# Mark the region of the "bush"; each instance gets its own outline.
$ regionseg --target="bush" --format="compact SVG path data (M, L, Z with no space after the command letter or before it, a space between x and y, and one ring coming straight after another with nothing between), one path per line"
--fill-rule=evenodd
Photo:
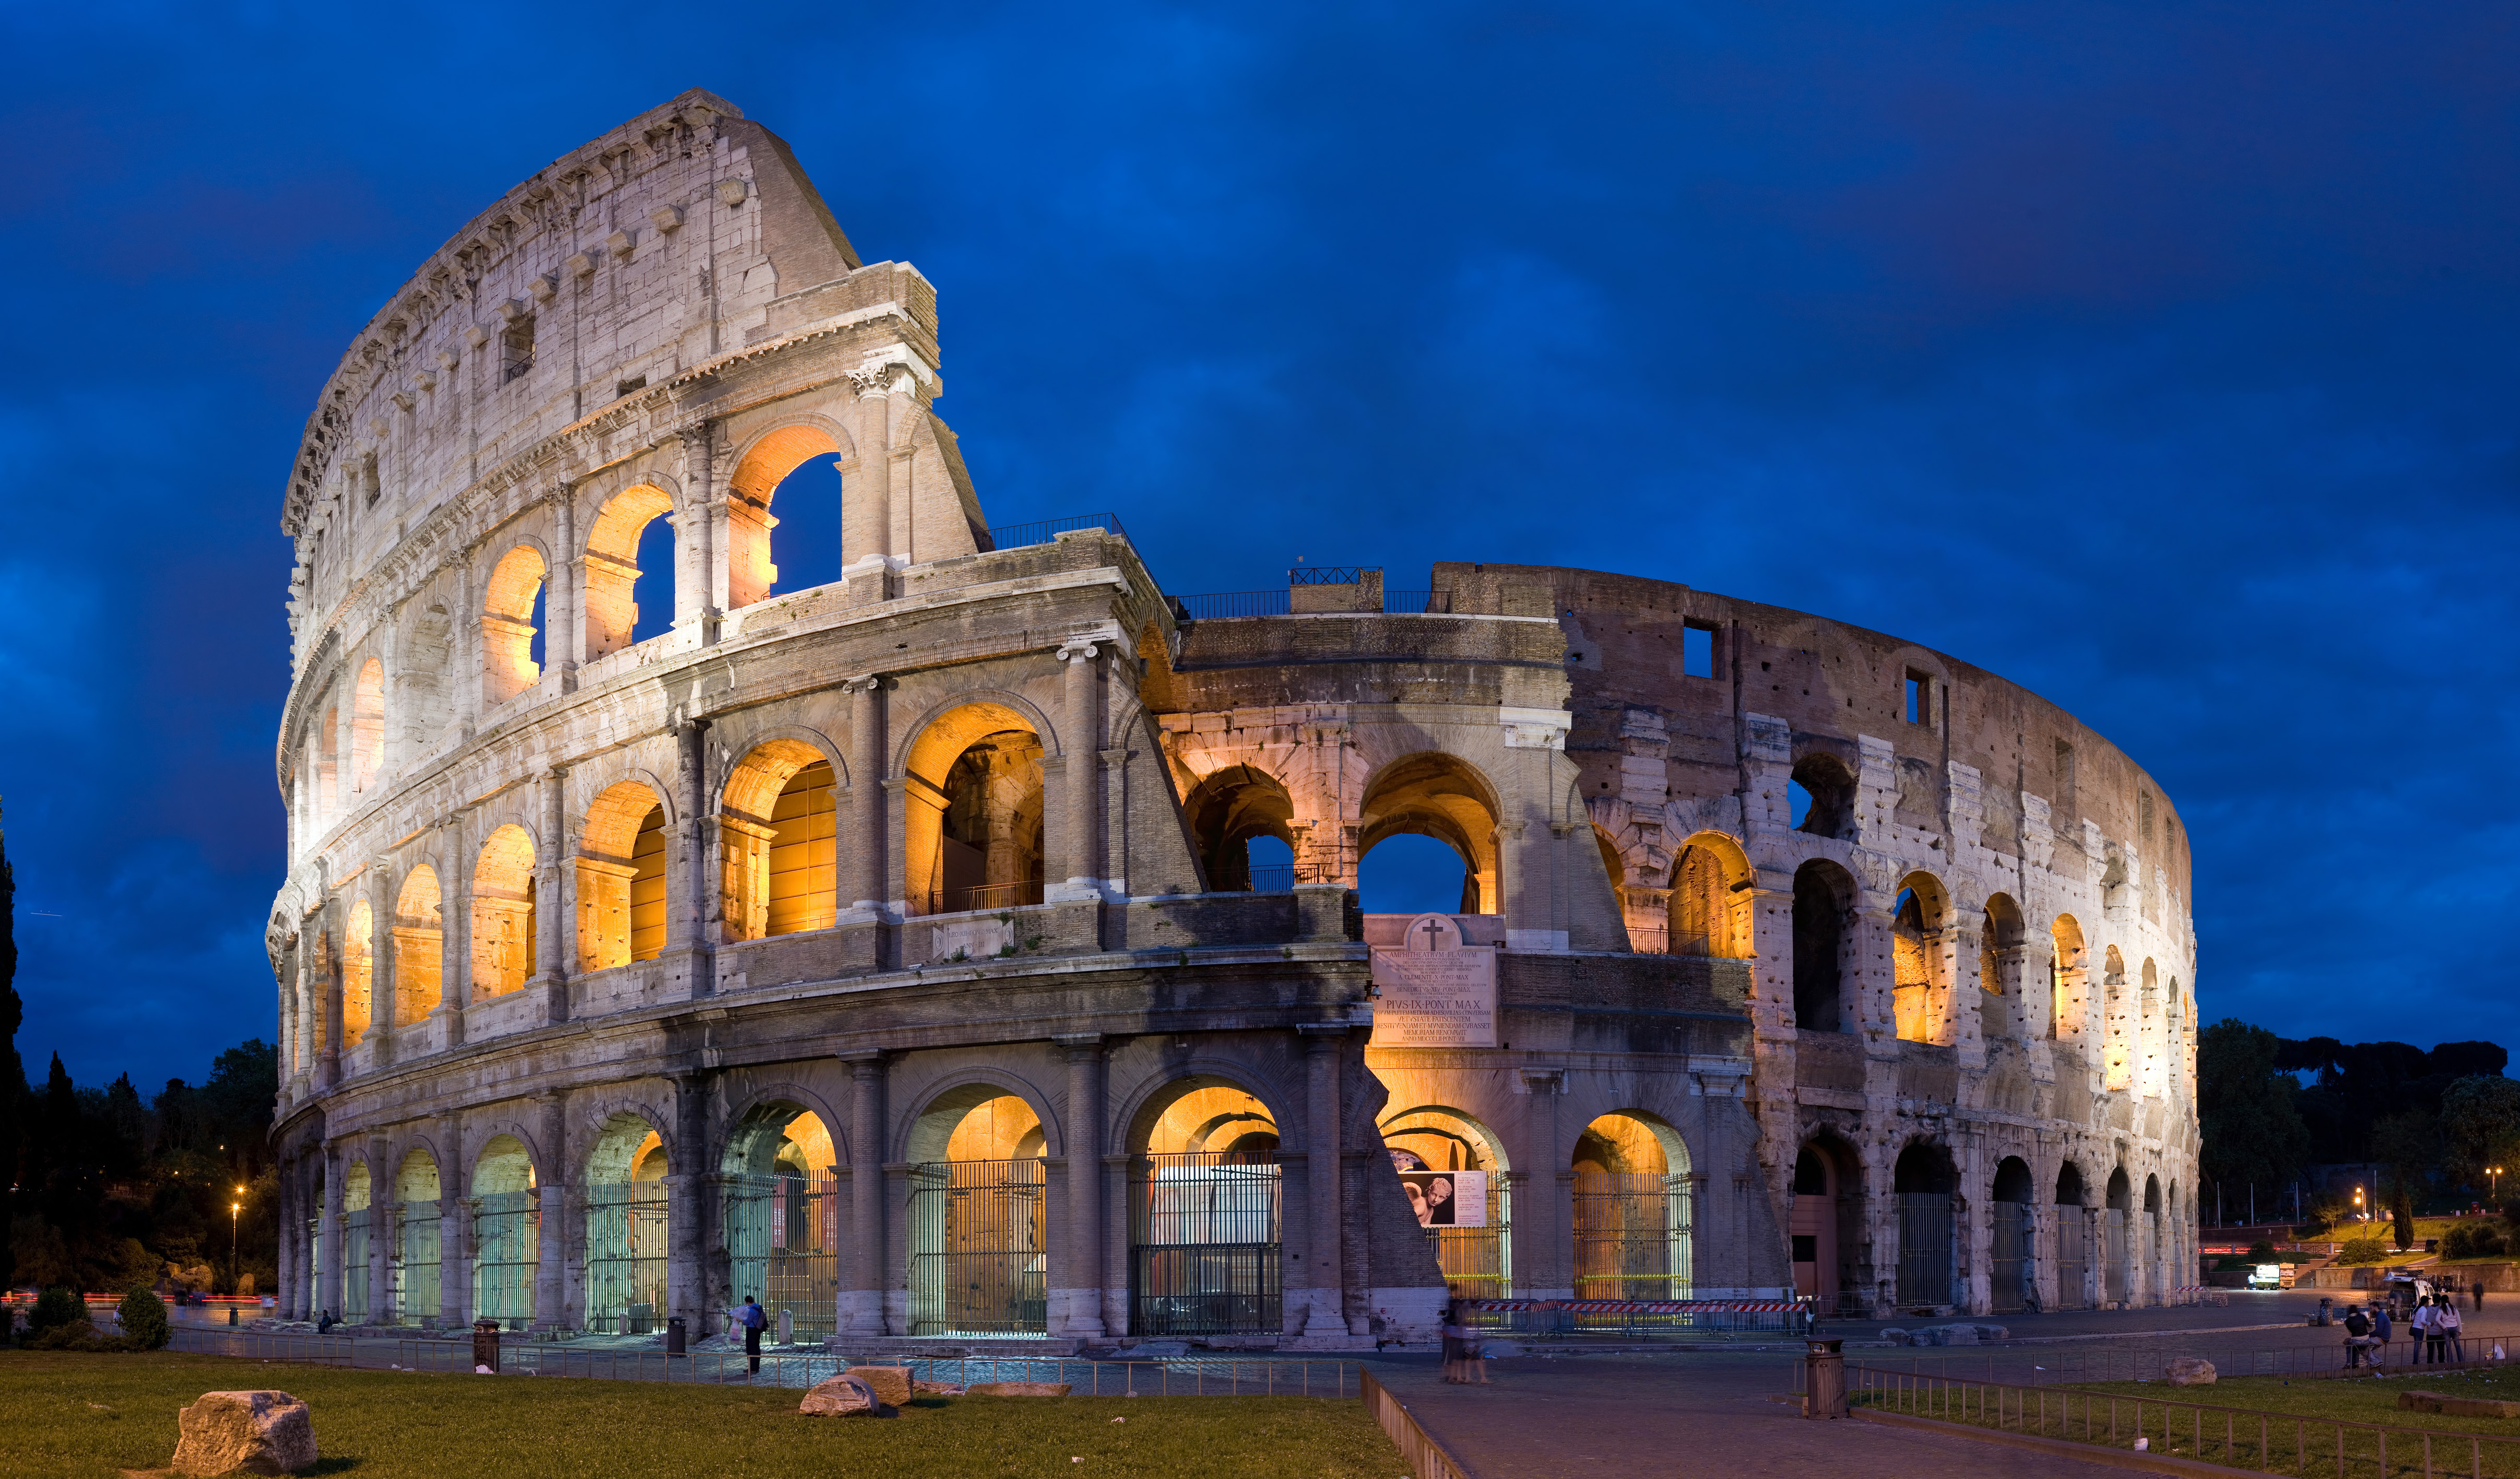
M2248 1257L2258 1262L2271 1262L2276 1259L2276 1251L2271 1240L2261 1239L2252 1244L2248 1250Z
M85 1322L85 1302L78 1293L65 1286L56 1285L42 1290L34 1304L28 1322L30 1331L39 1333L76 1322Z
M25 1349L37 1351L70 1351L93 1352L112 1349L115 1344L108 1339L83 1316L67 1322L49 1326L25 1342Z
M2382 1263L2390 1257L2390 1252L2384 1240L2380 1236L2366 1234L2349 1238L2343 1242L2337 1263L2341 1265L2366 1265Z
M2474 1229L2463 1222L2448 1228L2441 1239L2440 1250L2445 1259L2464 1259L2476 1256L2474 1245Z
M119 1315L124 1340L134 1350L156 1350L164 1347L171 1338L171 1327L165 1304L146 1285L134 1286L119 1304Z

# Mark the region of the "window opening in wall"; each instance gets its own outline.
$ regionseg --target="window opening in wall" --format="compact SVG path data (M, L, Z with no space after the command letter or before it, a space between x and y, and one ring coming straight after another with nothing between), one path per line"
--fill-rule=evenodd
M1803 829L1810 815L1813 802L1812 793L1800 782L1789 780L1787 785L1789 816L1789 825L1798 829Z
M666 929L667 839L663 808L651 806L634 840L629 897L630 917L630 960L635 963L656 959L663 951Z
M1956 1250L1954 1204L1956 1182L1948 1152L1937 1144L1912 1143L1899 1156L1894 1169L1894 1194L1899 1218L1899 1249L1895 1296L1901 1306L1946 1306L1952 1303Z
M649 382L647 377L641 376L617 381L615 389L616 398L625 397L645 388Z
M843 478L834 456L824 454L808 457L777 484L772 504L774 523L771 538L777 574L773 590L780 593L808 590L840 580L843 568Z
M1367 912L1492 914L1502 910L1497 839L1497 812L1483 777L1455 757L1429 752L1395 760L1375 776L1361 805L1359 879ZM1452 853L1461 873L1454 873L1409 837L1429 839ZM1400 862L1397 889L1387 893L1382 870ZM1458 879L1459 888L1451 903L1441 897L1445 881ZM1375 858L1393 844L1404 849L1377 863Z
M1402 833L1385 839L1368 852L1359 867L1360 901L1364 912L1381 914L1476 913L1464 905L1465 870L1460 857L1451 847L1433 837Z
M1797 786L1809 805L1797 803L1793 826L1801 831L1823 837L1852 837L1855 828L1857 784L1854 773L1836 755L1815 751L1796 760L1789 783L1789 798Z
M671 495L652 484L639 483L608 497L589 531L585 548L582 640L587 658L602 658L625 646L670 632L676 613L676 553Z
M2153 798L2149 790L2138 790L2138 836L2143 847L2147 852L2151 848L2154 832Z
M1684 672L1687 676L1711 678L1715 676L1715 627L1691 621L1686 623L1684 629Z
M732 1293L757 1296L771 1316L788 1316L796 1331L821 1338L834 1331L842 1211L832 1138L816 1115L793 1104L773 1104L753 1109L730 1138L723 1162L722 1224L733 1278Z
M669 516L654 517L641 532L637 547L636 614L631 640L636 643L671 632L675 621L677 573L675 556L675 531Z
M501 339L503 360L502 383L513 382L529 373L535 362L535 318L528 314L516 320L503 331Z
M1129 1175L1130 1331L1139 1336L1278 1333L1282 1316L1282 1205L1278 1128L1264 1104L1237 1087L1209 1079L1182 1079L1141 1114L1130 1139L1133 1159Z
M1045 1135L1039 1119L1021 1098L1004 1094L960 1112L946 1108L922 1117L919 1138L931 1142L950 1125L941 1147L912 1166L909 1213L911 1332L917 1336L1024 1334L1047 1330L1047 1299Z
M1912 669L1906 674L1905 689L1904 717L1908 723L1931 727L1932 680L1930 676Z
M1853 894L1851 877L1831 862L1816 861L1804 864L1795 874L1793 903L1793 981L1795 1019L1798 1032L1842 1032L1842 983L1845 917Z
M779 796L771 819L777 834L769 840L766 934L777 935L831 928L836 918L834 772L829 761L819 760L795 773Z
M2073 744L2061 739L2054 741L2052 768L2055 794L2051 797L2054 820L2059 827L2071 820L2075 813L2076 757Z
M1230 766L1203 779L1184 806L1211 891L1285 891L1296 883L1291 839L1292 803L1282 784L1265 772L1249 766Z

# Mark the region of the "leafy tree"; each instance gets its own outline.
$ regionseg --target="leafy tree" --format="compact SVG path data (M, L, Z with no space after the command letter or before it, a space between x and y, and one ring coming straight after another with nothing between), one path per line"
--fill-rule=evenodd
M56 1284L41 1291L30 1313L29 1329L40 1331L85 1319L85 1305L80 1295L68 1286Z
M2312 1139L2296 1102L2301 1090L2277 1065L2283 1041L2268 1030L2228 1017L2199 1034L2197 1076L2203 1172L2218 1184L2273 1188L2290 1180L2308 1157Z
M2412 1246L2412 1190L2436 1157L2440 1137L2433 1116L2416 1109L2385 1117L2372 1127L2368 1139L2371 1157L2381 1165L2387 1178L2389 1204L2394 1217L2397 1246L2402 1250Z
M265 1162L271 1120L278 1090L278 1051L276 1046L256 1038L220 1053L198 1096L214 1146L223 1146L228 1167L243 1172L248 1181L257 1175Z
M2498 1075L2469 1075L2455 1080L2443 1094L2442 1124L2452 1169L2469 1187L2488 1187L2493 1180L2484 1174L2486 1166L2500 1165L2520 1173L2520 1082Z
M165 1304L146 1285L142 1283L131 1288L119 1305L120 1323L126 1341L135 1349L156 1350L164 1347L171 1338L171 1326Z

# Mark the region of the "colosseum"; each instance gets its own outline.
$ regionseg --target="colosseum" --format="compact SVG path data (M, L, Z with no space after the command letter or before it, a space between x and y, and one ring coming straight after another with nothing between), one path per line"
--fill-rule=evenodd
M2195 1268L2194 962L2185 833L2146 772L2054 704L1943 653L1838 622L1646 578L1505 563L1440 563L1405 592L1372 567L1298 570L1265 593L1173 594L1108 514L993 527L944 421L936 291L909 263L863 261L785 144L727 102L696 90L606 133L526 179L447 241L363 328L319 394L287 486L293 678L276 748L292 863L268 926L282 1039L283 1318L644 1336L677 1316L697 1337L755 1294L811 1339L1107 1348L1152 1337L1298 1351L1424 1338L1448 1297L1784 1299L1857 1317L2155 1304ZM1458 853L1463 881L1453 913L1364 914L1360 862L1403 833ZM834 579L798 588L781 524L835 529Z

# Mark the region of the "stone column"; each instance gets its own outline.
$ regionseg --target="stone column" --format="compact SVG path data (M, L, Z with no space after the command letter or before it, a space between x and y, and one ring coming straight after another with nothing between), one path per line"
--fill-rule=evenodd
M1064 667L1062 701L1065 734L1061 738L1065 763L1060 776L1065 794L1065 894L1071 898L1100 898L1107 871L1103 833L1102 764L1103 716L1102 666L1094 638L1078 638L1058 648L1058 655Z
M438 1141L442 1158L439 1177L440 1300L439 1317L442 1327L460 1331L469 1321L472 1284L470 1224L464 1215L466 1190L470 1181L460 1115L451 1113L444 1116Z
M558 1091L534 1096L542 1163L537 1183L537 1201L541 1216L536 1277L535 1326L541 1329L573 1328L578 1324L569 1318L565 1291L565 1259L567 1251L566 1188L573 1182L565 1144L566 1123L564 1097Z
M278 1225L275 1314L280 1321L293 1320L294 1279L297 1267L297 1234L293 1214L296 1198L294 1159L284 1158L277 1167L277 1202L275 1213Z
M327 1143L323 1150L324 1184L322 1193L321 1248L319 1255L319 1282L314 1294L318 1312L329 1311L338 1318L346 1307L343 1263L345 1209L343 1165L338 1145Z
M1514 1296L1527 1298L1569 1298L1572 1293L1572 1263L1567 1242L1571 1232L1571 1172L1568 1154L1561 1144L1558 1114L1565 1070L1555 1067L1525 1067L1517 1070L1517 1088L1533 1100L1525 1118L1525 1141L1520 1157L1526 1169L1514 1174L1511 1214Z
M839 1294L838 1328L846 1334L879 1334L883 1332L884 1236L883 1109L885 1070L880 1053L868 1052L846 1054L853 1078L852 1121L849 1133L852 1238Z
M677 535L676 627L698 626L700 646L716 642L727 576L724 553L716 536L723 514L720 497L713 487L713 449L710 425L703 423L681 432L685 469L682 502L672 516Z
M465 1007L471 1002L472 892L474 859L467 849L465 817L459 811L440 825L440 853L445 865L440 874L441 939L440 1002L433 1014L440 1020L439 1044L450 1050L465 1043Z
M677 804L682 810L678 831L679 855L669 876L666 946L661 957L669 997L695 1000L713 994L713 962L707 921L716 888L711 878L709 833L715 818L707 805L706 720L689 719L677 724ZM679 877L680 889L670 886L672 877Z
M843 680L840 687L851 698L848 761L849 769L850 847L844 858L839 894L850 914L880 920L886 901L886 812L882 783L885 767L885 683L880 675L869 674Z
M559 676L558 692L565 694L576 690L578 669L583 657L581 632L583 556L574 532L575 502L571 492L564 484L554 495L556 534L555 560L546 592L546 654L549 665Z
M323 989L324 993L322 1085L328 1089L338 1084L342 1078L344 971L344 913L338 895L328 890L324 907Z
M1307 1124L1307 1241L1302 1264L1311 1292L1303 1336L1311 1342L1328 1338L1343 1343L1348 1334L1341 1276L1343 1268L1339 1189L1342 1056L1350 1026L1345 1023L1306 1023L1298 1026L1308 1059Z
M565 767L555 766L538 778L541 841L536 860L535 936L536 971L531 985L542 995L545 1024L557 1024L568 1020L568 953L572 943L573 894L574 870L564 865L569 852L565 811Z
M393 1030L395 1024L395 944L393 930L396 880L390 856L379 855L368 864L368 894L371 901L369 1037L376 1043L371 1061L381 1069L395 1061Z
M900 548L894 541L890 449L893 435L894 400L886 391L891 379L879 365L862 376L853 376L857 391L854 431L858 477L843 498L843 552L851 563L882 559Z
M708 1145L708 1074L695 1071L674 1078L676 1142L671 1151L667 1181L669 1203L668 1302L670 1313L685 1318L687 1337L695 1341L710 1333L702 1258L707 1219L705 1163Z
M366 1271L368 1324L392 1324L390 1235L392 1231L389 1197L392 1193L391 1172L387 1166L388 1145L383 1136L373 1136L368 1140L365 1154L371 1177L369 1219L370 1231L368 1264Z
M1102 1194L1103 1049L1101 1034L1069 1034L1055 1038L1067 1062L1067 1089L1065 1154L1067 1229L1065 1258L1053 1275L1065 1286L1052 1290L1053 1330L1066 1335L1100 1341L1105 1334L1102 1317L1104 1257L1102 1218Z

